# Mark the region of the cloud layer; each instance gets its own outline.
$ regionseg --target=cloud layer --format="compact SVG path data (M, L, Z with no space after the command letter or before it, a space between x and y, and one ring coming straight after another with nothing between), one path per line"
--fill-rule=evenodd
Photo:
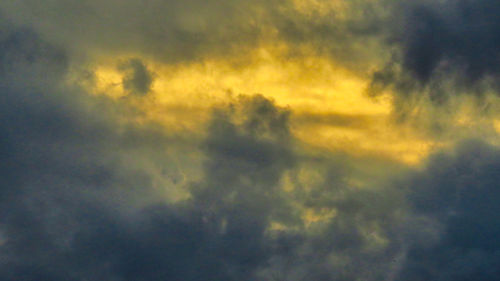
M32 0L0 3L0 14L8 14L9 20L0 22L0 186L0 275L2 280L269 280L495 280L500 267L500 251L498 219L500 148L481 139L460 141L429 156L418 168L382 157L323 150L300 141L294 133L292 119L358 129L373 121L366 115L298 114L262 94L231 96L210 109L210 118L198 127L202 132L178 132L148 116L141 103L155 103L154 86L158 74L147 62L174 64L214 56L227 58L278 38L290 46L284 57L294 60L303 57L289 50L311 50L366 78L372 70L359 70L372 64L386 69L376 74L372 86L394 87L395 106L418 95L456 95L449 89L461 89L467 94L478 94L471 89L485 84L491 91L497 75L496 2L483 0L409 4L405 2L358 1L329 8L320 0L303 7L296 3L271 1L197 2L154 1L138 2L52 1L44 5ZM92 92L97 75L91 70L96 56L111 56L113 51L134 54L114 66L122 75L119 82L127 96L117 98ZM373 55L380 52L388 54L389 62ZM82 69L88 71L86 80L76 72Z

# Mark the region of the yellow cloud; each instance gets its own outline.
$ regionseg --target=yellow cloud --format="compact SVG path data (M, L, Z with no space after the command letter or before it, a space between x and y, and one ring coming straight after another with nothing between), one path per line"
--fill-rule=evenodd
M301 141L311 146L332 151L342 150L359 155L376 155L414 164L427 155L434 145L432 141L420 138L410 132L396 126L390 122L391 114L391 100L382 98L376 100L365 95L365 89L368 81L347 70L336 66L327 58L313 55L292 59L286 57L287 45L277 45L262 47L245 56L251 58L246 66L236 65L230 60L215 59L192 63L171 65L153 61L144 60L150 69L155 72L156 77L150 94L143 98L130 98L129 102L140 108L144 113L141 118L158 120L170 129L200 131L209 117L210 109L219 104L230 102L239 94L252 94L259 93L274 100L277 105L289 108L292 113L291 124L293 133ZM118 98L127 97L121 84L123 74L116 68L116 63L108 63L96 67L96 92ZM327 116L339 116L332 119ZM116 57L115 61L124 60Z

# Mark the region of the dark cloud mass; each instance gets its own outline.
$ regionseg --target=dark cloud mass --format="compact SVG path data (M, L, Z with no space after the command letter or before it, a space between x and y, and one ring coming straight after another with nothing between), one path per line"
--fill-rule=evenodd
M120 125L119 108L108 101L86 96L82 91L63 84L68 59L63 51L49 44L29 30L6 30L0 44L2 51L2 159L0 274L3 280L160 280L275 280L284 276L291 280L324 280L349 279L360 274L355 268L359 264L365 266L361 274L367 277L374 271L377 281L385 276L383 263L398 251L398 245L383 251L380 260L376 252L365 257L367 239L360 230L364 221L372 224L387 223L395 219L390 208L380 212L382 216L370 215L377 208L365 206L367 201L380 196L370 192L348 193L341 173L332 168L332 177L316 184L311 194L300 192L290 194L281 189L281 180L285 172L300 168L299 157L292 148L293 141L288 126L289 113L262 96L240 98L233 105L216 110L208 128L208 137L200 145L206 156L203 180L191 184L191 198L177 203L161 203L152 184L154 175L140 163L169 167L169 155L161 153L168 146L180 147L173 139L149 126ZM309 233L297 230L305 229L299 211L292 205L305 201L314 208L313 193L325 195L319 207L339 208L338 220L326 220L325 230ZM292 231L272 230L273 223L296 229ZM343 261L341 266L334 260L338 254ZM146 203L133 203L139 195ZM135 155L134 162L127 161L129 153ZM42 75L49 69L54 69L53 75Z
M146 197L154 194L152 185L153 175L138 163L144 162L169 168L168 157L163 151L164 143L172 141L168 136L152 127L137 128L132 125L121 126L113 112L114 105L109 102L89 99L81 90L67 87L62 83L67 70L67 58L64 52L44 41L31 31L23 29L3 29L0 42L1 56L1 146L0 151L2 156L0 200L2 248L0 270L1 280L97 280L122 278L114 272L126 269L134 281L141 270L126 266L145 248L135 242L142 235L136 223L144 223L144 239L140 243L146 243L148 232L162 234L154 229L161 221L148 228L148 222L155 215L145 215L144 221L135 221L130 217L123 217L124 202L133 205L131 198ZM145 268L149 261L143 260L139 268ZM129 155L135 155L133 162L127 162ZM183 229L173 231L184 237ZM150 274L159 274L154 269ZM168 215L174 220L174 213ZM130 243L131 247L121 248Z
M269 100L259 96L242 101L241 113L244 118L241 124L231 119L233 113L220 111L214 117L204 149L210 158L206 163L206 179L193 187L192 199L178 204L156 203L151 197L144 208L128 202L141 193L154 195L151 174L138 164L124 163L127 154L141 152L134 162L151 161L157 166L167 166L168 156L160 152L167 146L176 144L158 131L133 127L115 128L120 124L112 113L95 115L100 106L95 100L88 100L75 89L71 91L62 85L66 61L64 52L55 48L30 31L9 31L0 43L2 51L2 136L1 240L0 276L6 280L252 280L256 269L264 265L271 252L272 241L264 235L271 217L285 217L277 185L282 172L294 165L291 150L286 145L290 138L287 126L288 113L276 108ZM51 68L60 70L58 75L48 77L41 74ZM84 102L91 103L90 113L81 109ZM160 153L159 160L149 153L150 149ZM20 81L10 80L10 76L22 77ZM135 141L135 134L140 135L141 144ZM152 143L146 141L150 137L158 140Z
M373 77L372 90L376 91L386 87L392 87L399 96L396 105L407 102L416 96L427 96L434 104L442 104L451 97L463 94L481 96L490 91L498 92L498 85L500 69L498 65L499 57L500 38L497 32L500 26L500 21L497 15L500 10L500 5L498 1L486 0L472 1L466 0L450 0L448 1L400 1L393 5L394 14L389 21L390 26L386 28L386 34L389 44L395 47L392 61L382 70L375 73Z
M154 79L154 73L147 69L143 62L139 59L131 59L119 65L119 69L125 73L125 76L122 81L123 87L125 90L133 94L140 95L146 95L151 89L152 84Z
M411 247L408 253L408 259L398 280L496 280L500 271L500 244L498 238L500 234L500 228L498 222L500 191L498 184L500 177L500 151L483 143L475 141L465 143L460 146L452 153L434 155L427 168L411 181L409 198L416 212L424 214L441 224L443 230L439 241L428 247Z
M442 1L438 3L425 5L414 4L408 11L405 28L402 35L403 59L403 66L414 74L419 81L426 82L438 71L463 71L463 77L470 83L489 76L497 77L500 70L498 66L499 56L500 38L497 31L500 26L500 21L497 16L500 9L500 5L497 1L485 0L475 1L462 0L458 1Z
M91 94L71 81L74 48L62 43L76 27L77 20L88 17L78 43L99 37L103 46L120 45L139 30L148 36L131 39L131 48L162 53L162 42L181 56L195 57L200 48L224 45L229 35L237 34L235 41L253 38L259 16L271 11L259 9L279 3L257 1L257 7L244 0L224 3L188 1L181 5L174 1L145 1L144 6L131 1L105 1L103 11L95 1L38 1L2 2L0 10L13 12L9 16L15 24L0 23L0 281L55 281L258 280L268 281L433 280L498 280L500 266L499 215L500 149L480 141L468 141L447 152L435 153L419 170L377 159L350 156L339 152L310 153L294 136L290 123L293 113L261 95L241 96L224 105L214 108L203 138L188 138L152 121L135 122L131 115L140 114L123 99L113 99ZM462 74L467 85L498 75L497 34L499 3L492 1L449 1L396 5L381 2L379 7L399 7L405 31L391 38L402 55L392 63L401 70L380 72L376 81L410 87L431 84L443 75ZM336 30L349 46L347 30L357 30L355 42L359 33L375 36L385 25L367 26L365 21L351 22L336 29L320 19L310 27L299 17L296 22L276 14L272 19L285 39L299 44L314 32L315 46L320 34ZM155 76L141 59L133 59L122 64L124 89L133 95L149 94ZM298 115L302 122L331 123L338 127L363 126L369 115ZM199 172L186 155L196 150L202 158ZM170 192L180 189L188 195L179 199L169 197ZM133 18L130 11L150 13L156 17ZM365 8L359 14L375 18L378 12ZM151 43L150 39L164 35L170 40ZM232 27L232 21L242 15L246 21ZM120 30L115 42L106 36ZM325 50L333 54L337 50L326 43ZM69 15L56 9L59 5L71 11ZM365 1L353 1L358 5L370 7ZM204 29L210 29L215 37L208 37ZM54 22L41 20L54 15ZM179 178L188 178L181 187ZM31 19L19 25L23 17Z

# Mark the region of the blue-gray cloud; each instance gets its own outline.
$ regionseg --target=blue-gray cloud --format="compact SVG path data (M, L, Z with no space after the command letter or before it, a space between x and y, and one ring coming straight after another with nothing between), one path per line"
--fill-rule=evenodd
M379 160L359 159L340 154L309 155L298 149L289 126L290 112L262 96L241 97L232 104L215 109L203 139L189 143L156 124L138 124L123 122L122 115L129 114L120 102L90 95L82 89L68 83L66 78L72 58L63 46L58 46L30 29L2 24L0 42L0 155L0 276L5 280L327 280L494 280L498 273L500 243L495 239L500 231L498 227L497 186L500 155L497 148L483 143L471 142L458 147L456 152L436 154L421 171L407 172L408 168ZM167 177L177 171L168 149L182 151L198 149L204 158L201 179L188 182L189 198L173 203L162 199L153 183L157 175L149 167L162 167ZM132 69L131 87L144 93L150 86L144 78L147 69L139 61ZM330 216L321 217L318 222L304 222L303 208L316 214L331 211ZM388 181L385 176L376 177L372 172L378 169L389 169L397 179ZM324 122L351 123L335 116ZM305 171L317 175L308 180Z
M122 80L123 88L128 92L137 95L146 95L151 91L151 87L154 79L154 75L140 59L131 59L119 65L119 69L123 71L126 74Z
M500 151L496 148L477 141L472 141L461 144L453 153L443 153L434 156L425 170L413 177L410 183L409 197L415 211L431 218L441 225L441 238L435 243L427 247L410 247L407 260L398 280L496 280L499 273L500 263L500 244L498 240L500 229L498 222L500 209L498 203L500 199L500 190L498 186L500 165Z
M499 93L498 78L500 71L497 62L500 58L499 48L500 44L500 38L497 33L500 23L497 16L500 6L497 1L487 0L474 1L464 0L456 0L434 2L396 1L394 5L393 14L389 21L390 25L385 28L388 45L394 47L392 60L373 76L372 89L376 91L382 88L389 87L395 90L397 96L396 106L409 102L416 97L427 97L435 104L446 104L450 97L458 96L462 94L481 97L489 92Z

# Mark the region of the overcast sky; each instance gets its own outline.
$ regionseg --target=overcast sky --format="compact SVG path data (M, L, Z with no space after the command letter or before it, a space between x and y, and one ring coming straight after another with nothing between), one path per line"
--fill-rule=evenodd
M0 280L13 281L348 281L493 281L500 275L500 2L492 0L48 0L2 0L0 10Z

